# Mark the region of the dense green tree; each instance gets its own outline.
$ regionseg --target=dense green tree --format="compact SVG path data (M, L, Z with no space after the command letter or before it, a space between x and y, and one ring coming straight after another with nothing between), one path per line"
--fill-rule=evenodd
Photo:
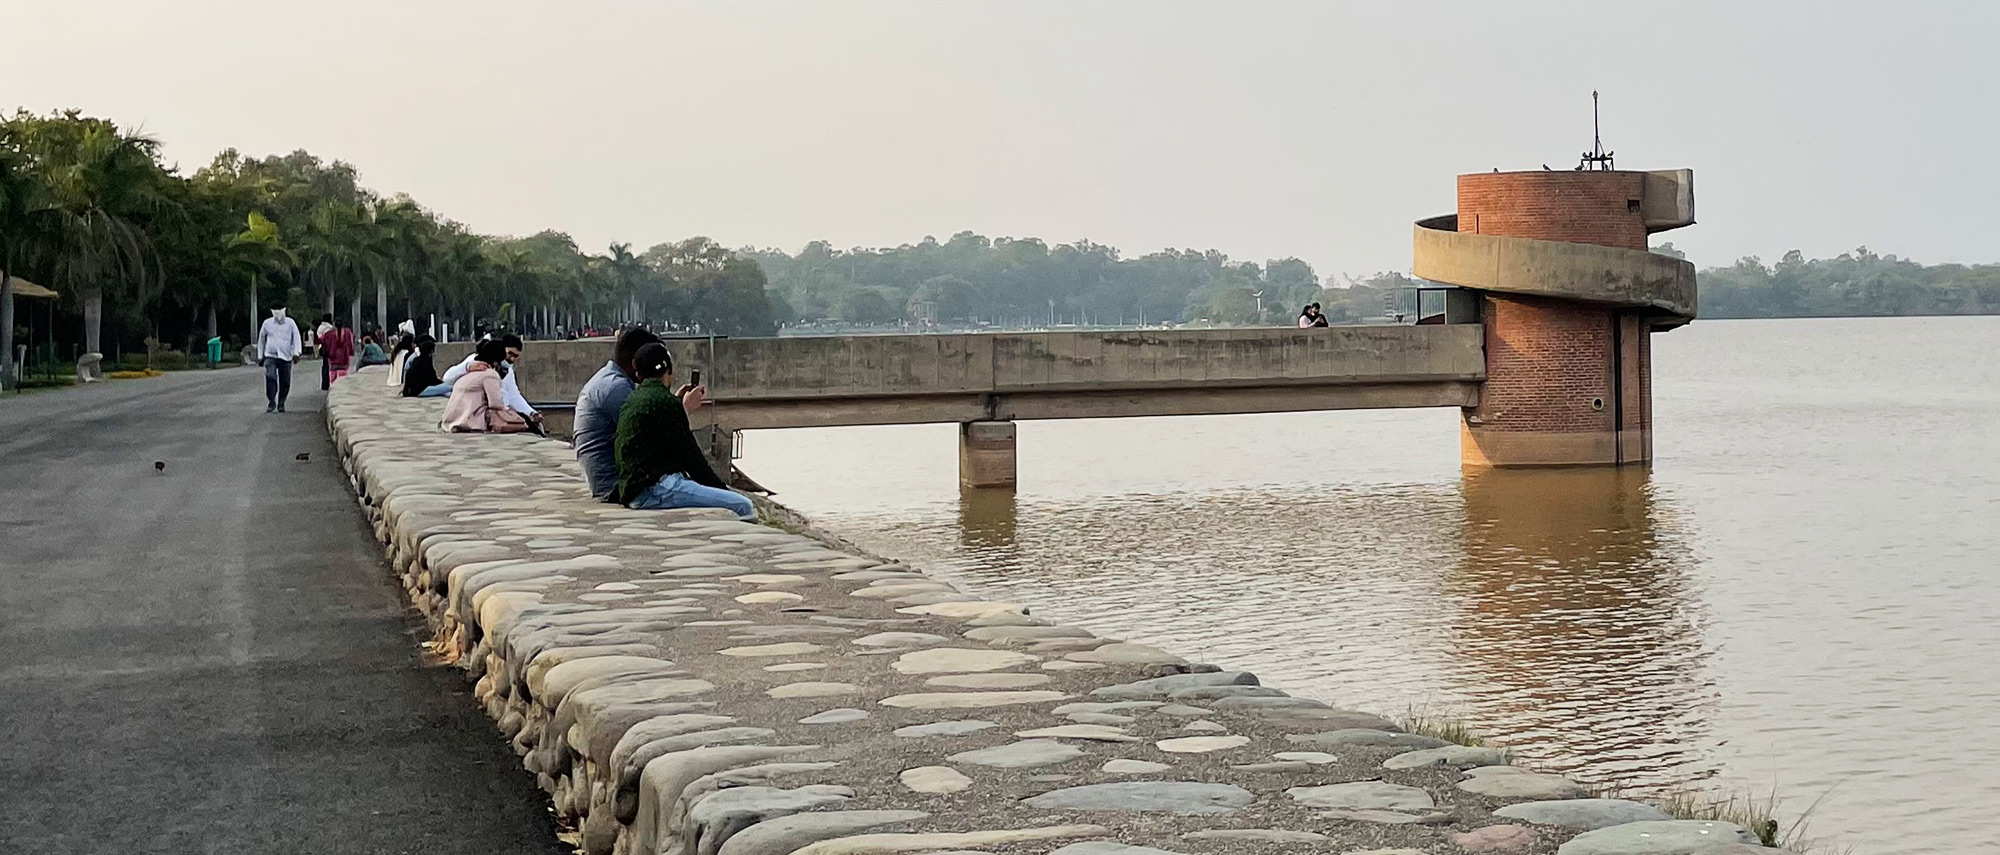
M261 322L257 294L266 284L288 276L296 266L296 258L280 243L277 226L260 213L252 211L246 218L246 228L223 242L220 268L225 277L243 284L249 310L249 334L253 339Z
M872 325L896 322L900 315L894 304L879 291L865 288L854 288L845 293L838 308L838 320L853 324Z
M143 299L154 269L147 224L172 216L164 190L170 178L157 159L158 143L152 138L125 132L109 121L83 117L72 111L44 118L20 112L10 121L30 184L26 232L35 243L27 254L49 285L76 296L82 302L84 348L98 353L105 288L110 287Z
M382 196L361 185L354 166L301 151L259 158L227 149L189 177L161 165L154 140L74 112L39 115L21 112L0 121L0 346L12 338L9 294L14 276L29 277L60 290L83 330L68 344L103 353L97 330L107 326L114 343L129 347L145 338L192 344L219 333L218 315L248 318L247 333L254 336L261 306L284 302L302 319L335 312L362 324L364 307L372 301L374 325L420 317L460 336L482 326L508 326L544 332L635 322L743 334L774 334L778 314L765 291L764 273L754 262L703 237L671 245L671 257L655 266L621 242L599 257L583 253L566 234L550 230L520 238L483 236L429 211L407 196ZM0 355L0 374L10 377L10 352Z
M1892 255L1878 255L1863 247L1830 259L1807 259L1796 250L1787 253L1774 265L1768 266L1756 257L1747 257L1727 267L1704 270L1699 274L1700 312L1706 318L1985 314L2000 313L2000 265L1924 265Z

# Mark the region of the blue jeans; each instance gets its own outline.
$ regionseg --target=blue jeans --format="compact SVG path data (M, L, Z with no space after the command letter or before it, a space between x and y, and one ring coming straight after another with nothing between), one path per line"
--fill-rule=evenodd
M423 398L440 397L449 397L452 391L452 385L441 383L439 384L427 387L420 392L418 396Z
M264 357L262 361L265 372L265 384L268 406L282 406L288 397L290 389L293 363L289 360L272 357Z
M630 508L642 510L719 507L734 511L741 519L752 520L756 517L753 504L747 497L729 490L709 487L689 480L679 472L663 477L654 485L629 503Z

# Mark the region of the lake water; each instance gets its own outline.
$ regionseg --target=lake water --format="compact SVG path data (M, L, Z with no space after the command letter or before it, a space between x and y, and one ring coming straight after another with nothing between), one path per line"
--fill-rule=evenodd
M1345 706L1396 715L1419 707L1457 715L1531 764L1642 795L1685 783L1779 797L1786 816L1819 801L1811 831L1862 853L2000 852L2000 556L2000 317L1699 322L1656 338L1656 463L1650 471L1461 472L1455 411L1425 410L1021 423L1017 494L959 493L952 425L755 432L747 438L744 467L826 528L876 552L916 563L987 596L1025 601L1047 617L1260 673L1269 684Z

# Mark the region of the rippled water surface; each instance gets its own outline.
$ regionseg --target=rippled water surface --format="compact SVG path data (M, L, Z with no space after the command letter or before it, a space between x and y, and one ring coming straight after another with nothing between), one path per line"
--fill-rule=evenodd
M1656 339L1657 463L1651 471L1460 472L1455 411L1429 410L1022 423L1018 494L958 491L952 425L761 432L747 438L745 467L827 528L877 552L921 564L989 596L1018 599L1061 621L1258 671L1268 682L1345 706L1395 714L1422 707L1456 714L1533 764L1641 794L1696 780L1722 790L1776 791L1790 815L1820 799L1812 830L1863 853L1987 853L2000 827L2000 596L2000 318L1703 321Z

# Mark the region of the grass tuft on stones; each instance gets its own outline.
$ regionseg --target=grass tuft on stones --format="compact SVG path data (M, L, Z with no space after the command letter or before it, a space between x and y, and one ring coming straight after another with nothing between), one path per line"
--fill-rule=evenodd
M1418 704L1408 707L1398 723L1407 733L1433 738L1460 745L1474 747L1484 747L1485 743L1466 721L1459 717L1442 712L1428 705Z
M1775 786L1769 793L1761 796L1749 793L1719 793L1691 788L1676 790L1650 801L1675 819L1731 822L1750 830L1763 845L1802 855L1852 855L1852 847L1834 846L1809 835L1810 822L1832 790L1822 794L1787 826L1780 823L1776 816L1779 799Z

